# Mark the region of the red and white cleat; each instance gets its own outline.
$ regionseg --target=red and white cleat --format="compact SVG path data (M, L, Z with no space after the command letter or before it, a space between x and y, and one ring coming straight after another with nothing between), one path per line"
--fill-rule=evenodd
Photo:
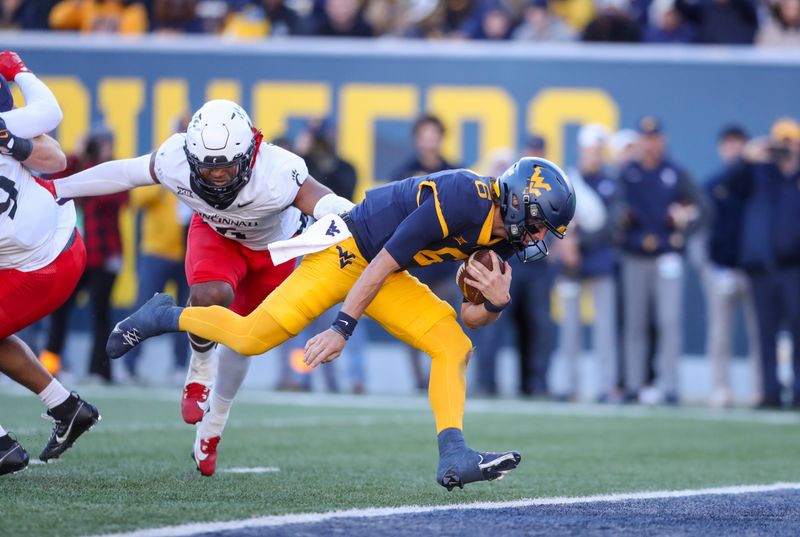
M202 475L208 477L213 476L215 471L217 456L217 446L222 437L217 436L207 439L202 439L198 432L192 453L197 469Z
M210 390L209 387L199 383L191 382L184 387L181 407L183 420L189 424L196 424L202 420L209 407L208 399Z

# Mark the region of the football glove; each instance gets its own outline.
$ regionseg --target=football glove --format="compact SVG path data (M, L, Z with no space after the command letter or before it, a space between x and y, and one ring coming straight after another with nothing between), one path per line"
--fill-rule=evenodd
M25 138L14 136L6 127L5 120L0 117L0 154L7 155L20 162L27 160L30 156L33 149L33 145L31 141Z
M13 81L18 74L22 72L31 72L15 51L6 50L0 53L0 74L8 81Z

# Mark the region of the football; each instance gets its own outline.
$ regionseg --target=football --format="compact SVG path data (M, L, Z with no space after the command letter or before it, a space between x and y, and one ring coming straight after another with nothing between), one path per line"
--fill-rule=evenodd
M476 304L482 304L486 299L479 290L464 281L467 275L466 268L468 263L473 262L478 262L491 270L492 266L491 256L495 255L502 274L506 271L504 262L494 251L487 249L475 251L460 267L457 272L456 278L458 286L465 298L470 302Z

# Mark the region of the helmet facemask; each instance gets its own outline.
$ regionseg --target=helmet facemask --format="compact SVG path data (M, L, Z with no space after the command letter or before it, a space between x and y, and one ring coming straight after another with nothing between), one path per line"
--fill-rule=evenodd
M261 140L260 133L252 127L252 123L244 110L238 104L225 100L212 100L203 105L193 116L186 131L184 149L190 170L189 182L193 192L215 209L224 210L232 204L239 192L250 180L255 155Z
M190 169L190 184L194 192L211 206L219 210L223 210L230 206L242 188L249 182L252 172L251 164L255 149L255 136L246 152L236 155L229 163L225 156L208 156L202 161L185 146L184 148ZM236 170L230 174L230 180L224 184L218 185L209 178L213 171L227 168L236 166Z

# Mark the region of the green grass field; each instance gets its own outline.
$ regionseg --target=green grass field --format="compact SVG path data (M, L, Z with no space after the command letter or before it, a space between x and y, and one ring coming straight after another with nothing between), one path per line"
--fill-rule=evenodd
M229 520L261 515L324 511L372 506L424 505L622 492L800 481L797 449L800 444L800 414L766 414L744 411L714 413L701 409L654 409L578 406L509 401L471 403L465 425L468 442L477 449L518 449L524 455L521 467L501 482L479 484L449 493L434 482L437 452L432 419L424 399L287 396L246 393L236 405L221 445L217 476L210 479L198 475L189 456L195 429L180 422L177 389L173 390L85 389L81 394L101 408L102 422L53 465L33 465L25 472L0 478L0 535L26 536L87 535L204 521ZM49 434L49 423L41 419L42 406L34 396L0 395L0 424L12 431L35 458ZM221 472L232 467L278 467L277 473L241 474Z

